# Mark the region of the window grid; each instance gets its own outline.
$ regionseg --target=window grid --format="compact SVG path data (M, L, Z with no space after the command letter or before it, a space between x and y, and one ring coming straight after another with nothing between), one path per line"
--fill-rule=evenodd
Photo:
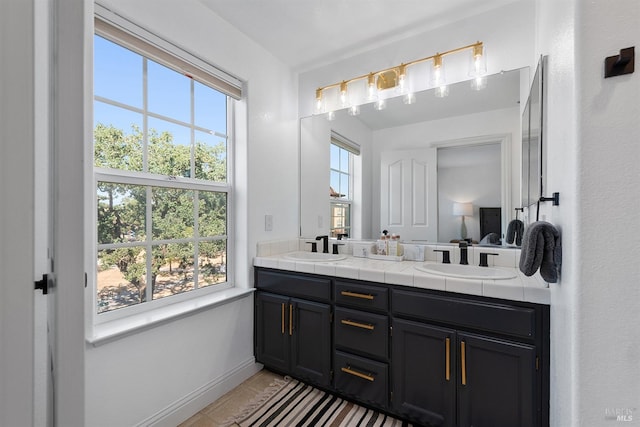
M195 81L189 78L190 104L190 124L167 116L155 113L149 111L148 59L141 55L142 59L143 79L142 85L143 97L142 109L101 96L95 95L94 102L100 102L118 108L142 114L142 171L102 168L94 167L94 175L95 189L101 183L116 183L145 187L145 237L144 241L100 243L96 243L96 256L103 251L111 251L116 249L144 247L145 267L144 301L140 301L131 305L143 305L156 300L154 293L154 249L161 246L188 247L192 245L192 277L194 290L211 285L203 281L200 272L201 258L206 257L208 263L211 258L200 250L202 244L220 242L224 248L220 255L222 262L219 268L225 280L219 284L225 284L227 280L229 217L230 202L229 167L231 151L227 134L195 125ZM189 177L166 175L150 172L150 134L149 121L150 117L189 128ZM153 210L153 188L164 189L178 189L191 192L193 205L193 236L188 238L157 239L154 235ZM224 163L223 169L225 177L224 182L198 179L196 168L196 131L207 133L218 139L215 143L224 145L224 152L221 158L213 158ZM223 194L225 202L222 212L224 213L224 234L200 237L200 194ZM96 293L98 313L132 306L126 304L113 307L101 307L102 300L98 296L98 281L96 275ZM226 97L224 108L227 116L225 120L227 127L230 122L228 105L230 97ZM184 272L184 280L188 280L188 274ZM168 260L170 272L172 261ZM98 197L94 206L99 206ZM156 273L156 279L160 269Z
M330 233L331 237L337 237L341 234L351 235L351 220L352 192L353 178L352 174L353 166L353 154L347 150L332 143L331 146L331 163L330 167L331 181L333 191L330 203Z

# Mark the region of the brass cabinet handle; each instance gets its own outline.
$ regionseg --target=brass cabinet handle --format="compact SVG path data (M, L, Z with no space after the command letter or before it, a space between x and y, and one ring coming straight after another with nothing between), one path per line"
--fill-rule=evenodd
M354 370L349 366L345 367L341 367L341 371L354 376L373 382L376 379L370 374L364 374L360 372Z
M374 299L374 296L370 294L365 294L357 293L349 291L341 291L341 295L351 297L363 299L372 300Z
M289 304L289 334L291 337L293 330L293 304Z
M466 355L465 342L461 340L461 381L462 385L466 385Z
M281 308L281 333L284 334L285 334L285 303L282 303Z
M366 324L343 319L341 322L342 324L352 326L369 330L374 330L374 325L370 324Z
M450 382L450 339L448 336L445 340L445 379Z

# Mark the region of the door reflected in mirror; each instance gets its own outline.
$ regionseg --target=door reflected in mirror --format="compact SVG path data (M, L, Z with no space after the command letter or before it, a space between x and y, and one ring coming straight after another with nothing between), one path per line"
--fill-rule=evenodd
M403 241L452 242L462 238L460 230L461 218L453 215L453 203L471 203L474 207L472 216L464 216L468 239L479 242L490 232L498 235L498 239L487 243L503 243L508 222L515 217L514 207L520 207L521 147L521 98L521 92L528 94L529 69L525 68L488 76L485 90L472 90L468 81L450 85L449 96L437 99L432 90L417 93L413 104L404 104L401 97L388 99L385 110L375 110L373 104L362 105L358 116L349 115L346 110L336 111L331 121L326 114L302 118L300 125L300 233L304 238L341 231L354 239L376 239L383 229L400 235ZM336 138L355 148L337 168L331 153L331 147ZM480 213L499 210L499 230L494 219L491 230L481 225ZM344 162L348 162L349 176L343 175Z

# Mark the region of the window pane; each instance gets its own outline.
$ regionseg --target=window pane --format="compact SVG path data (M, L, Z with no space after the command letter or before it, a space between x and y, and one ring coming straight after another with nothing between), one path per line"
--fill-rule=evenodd
M333 169L339 170L340 164L340 148L335 145L331 144L330 147L330 168Z
M349 173L349 157L350 153L344 149L340 149L340 171L347 173Z
M194 277L194 249L193 244L164 244L162 245L154 246L152 250L153 257L152 262L153 269L152 275L153 300L185 292L195 288Z
M164 66L149 60L148 59L147 64L148 104L149 111L174 119L189 123L191 122L191 79Z
M141 303L145 300L146 284L146 259L144 247L129 247L105 250L98 250L97 269L97 295L98 313L104 312Z
M340 193L344 195L345 198L350 199L350 191L349 178L350 178L348 174L341 174L340 181Z
M143 92L142 88L143 78L143 60L142 56L107 40L99 36L94 36L94 94L132 106L139 108L143 108Z
M148 144L149 156L149 172L167 175L189 177L191 176L191 132L188 127L182 126L166 121L153 118L149 118Z
M196 81L194 81L194 87L195 125L206 128L227 136L227 134L226 95Z
M98 182L97 187L98 244L138 241L145 240L146 223L145 219L146 201L146 188L142 186L119 184L103 182Z
M350 204L340 203L331 203L331 237L336 237L340 234L350 234Z
M154 240L162 240L186 238L194 238L194 212L193 191L187 190L168 188L160 188L154 187L152 190L152 235Z
M199 222L198 232L200 237L213 237L226 235L227 205L227 197L226 193L209 192L199 191L199 209L198 224Z
M199 245L199 270L198 287L201 288L217 284L226 282L227 278L226 271L227 256L226 245L226 239L212 242L201 242Z
M227 182L227 158L226 154L227 150L226 143L226 139L199 131L195 131L195 138L196 143L195 148L195 178L202 179L218 182Z
M331 170L330 177L330 185L331 187L334 191L333 197L343 197L340 192L340 173L333 170Z
M96 101L94 105L94 165L98 167L125 170L142 171L143 157L142 115L131 111Z

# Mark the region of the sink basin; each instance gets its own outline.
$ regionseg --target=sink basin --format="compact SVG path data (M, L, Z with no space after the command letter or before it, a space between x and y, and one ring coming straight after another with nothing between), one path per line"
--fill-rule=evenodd
M318 252L312 252L299 251L284 255L285 258L296 261L319 262L326 262L337 261L341 260L346 259L346 255L334 254L330 254Z
M517 277L517 273L508 269L455 264L444 264L424 264L415 268L421 271L432 274L451 277L471 279L502 280L511 279Z

